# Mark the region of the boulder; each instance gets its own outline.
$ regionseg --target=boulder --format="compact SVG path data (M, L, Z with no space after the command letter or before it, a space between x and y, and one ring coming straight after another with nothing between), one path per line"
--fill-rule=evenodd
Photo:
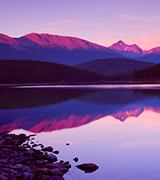
M76 167L84 171L86 172L84 173L91 173L95 171L99 168L96 164L92 163L84 163L82 164L76 166Z

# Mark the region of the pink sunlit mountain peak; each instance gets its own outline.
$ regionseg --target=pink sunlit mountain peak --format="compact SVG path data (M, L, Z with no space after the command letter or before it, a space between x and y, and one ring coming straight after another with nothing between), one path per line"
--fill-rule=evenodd
M128 57L131 58L139 56L143 54L143 51L139 46L135 44L129 45L125 44L122 40L117 41L119 42L112 44L114 45L112 45L107 48L111 49L116 52L120 54Z

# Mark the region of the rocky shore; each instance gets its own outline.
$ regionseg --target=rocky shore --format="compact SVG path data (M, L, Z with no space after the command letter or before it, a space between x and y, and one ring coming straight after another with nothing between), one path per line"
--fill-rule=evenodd
M63 175L68 171L71 166L68 162L62 162L64 161L57 162L57 158L55 154L56 154L60 153L58 151L54 151L52 147L51 146L47 147L45 147L41 144L36 144L33 142L34 136L33 138L34 135L27 136L24 134L14 135L16 134L10 134L10 133L6 131L7 132L0 132L0 180L6 180L10 179L15 180L19 179L28 180L64 180Z
M65 162L61 159L58 163L58 160L55 154L59 154L59 151L55 151L52 146L45 147L41 144L36 144L34 141L34 136L36 135L30 135L28 136L24 134L19 134L19 135L8 133L10 132L6 131L4 132L0 132L0 180L6 180L10 179L15 180L19 179L28 180L64 180L63 175L68 172L69 168L71 168L71 166L69 162ZM85 163L83 164L77 165L76 167L82 170L87 173L90 173L98 169L98 166L92 163ZM77 163L78 159L76 156L73 160Z

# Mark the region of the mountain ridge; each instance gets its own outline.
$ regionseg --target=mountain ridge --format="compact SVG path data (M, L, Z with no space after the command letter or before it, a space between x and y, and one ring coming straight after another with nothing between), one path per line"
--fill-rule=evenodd
M118 42L113 44L114 45L112 45L107 48L114 50L116 52L129 58L133 58L139 56L143 54L143 51L139 46L135 44L129 45L126 44L121 40L119 41Z
M104 46L99 45L94 43L92 43L83 39L72 37L62 36L47 34L30 33L26 35L19 38L12 38L3 34L0 34L0 42L2 47L4 44L4 50L0 51L0 59L29 59L38 60L36 59L43 61L52 62L69 65L73 65L78 63L87 62L85 61L101 58L122 57L122 55L118 54ZM3 54L3 51L8 51L8 53ZM5 46L8 45L9 47ZM18 55L19 52L19 57Z

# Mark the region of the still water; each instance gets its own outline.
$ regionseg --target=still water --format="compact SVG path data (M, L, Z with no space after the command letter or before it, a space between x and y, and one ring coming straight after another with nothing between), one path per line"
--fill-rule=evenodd
M59 150L58 159L68 160L73 166L65 176L65 180L136 180L160 180L160 86L158 85L107 85L99 85L97 86L52 86L0 88L0 131L9 130L17 134L23 132L27 134L36 133L36 141L42 143L47 146L51 145L55 150ZM94 163L98 165L99 169L92 173L85 173L75 167L77 165L82 163ZM77 163L73 161L73 157L78 157L79 161ZM66 146L66 142L71 145Z

